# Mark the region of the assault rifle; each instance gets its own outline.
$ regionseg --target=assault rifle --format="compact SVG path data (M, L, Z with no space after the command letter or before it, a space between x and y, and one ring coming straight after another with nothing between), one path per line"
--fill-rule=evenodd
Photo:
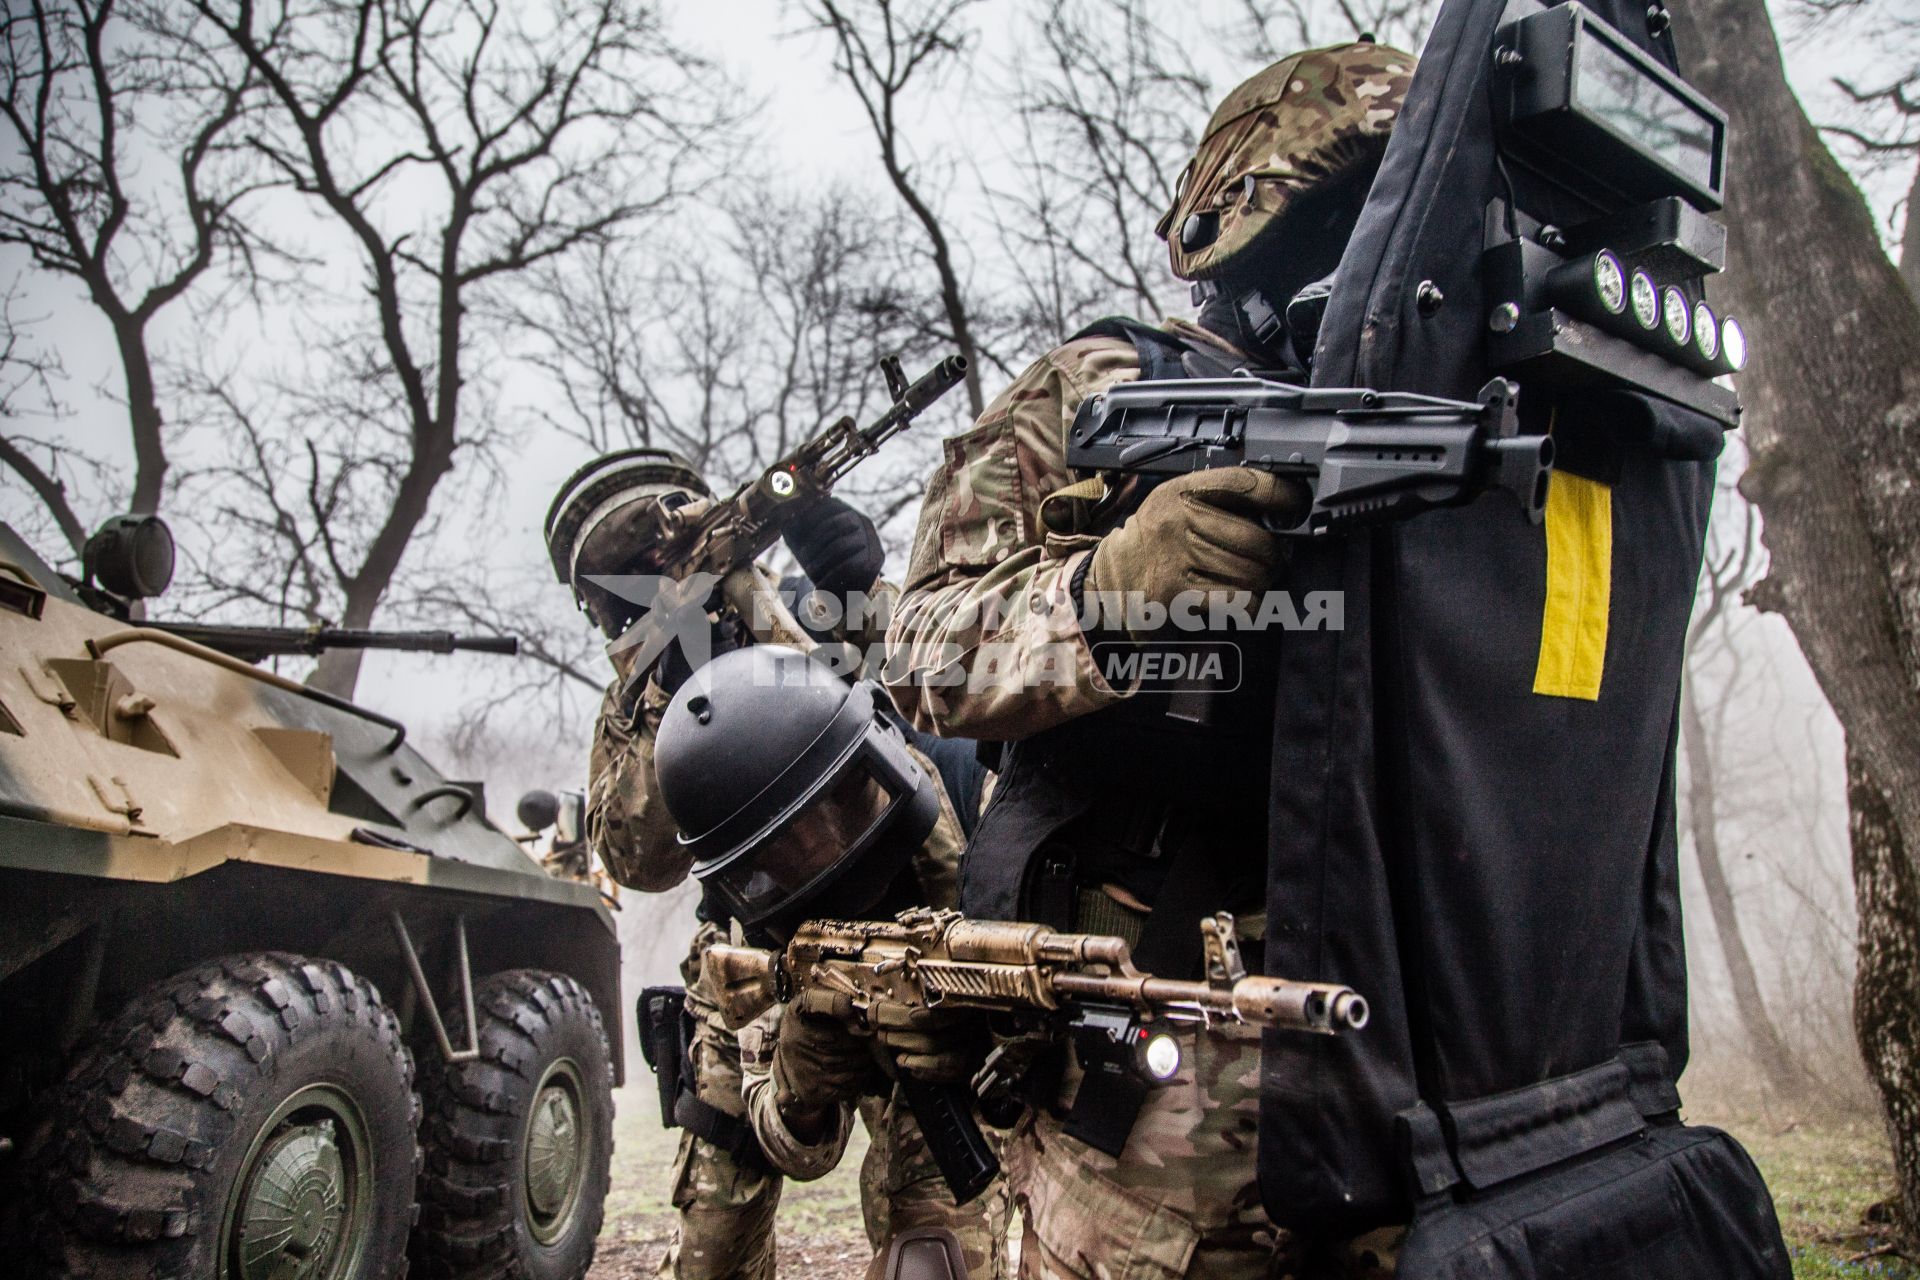
M698 575L712 575L721 604L743 620L758 640L812 650L814 643L776 596L762 590L753 566L756 559L774 545L800 516L827 494L849 471L914 422L923 411L964 380L968 361L954 354L909 384L896 356L879 361L893 401L875 422L861 429L850 416L843 417L797 447L729 497L703 507L653 505L645 534L665 577L683 581ZM631 626L617 644L657 657L665 648L665 629L673 625L654 607ZM626 692L634 693L654 663L637 664L627 679Z
M1094 514L1097 522L1141 487L1124 483L1126 476L1158 478L1209 468L1244 465L1298 478L1307 483L1312 499L1301 520L1274 532L1304 535L1336 533L1357 525L1403 518L1436 506L1463 503L1491 486L1512 490L1529 520L1541 521L1552 459L1549 437L1517 435L1516 388L1503 378L1488 382L1477 402L1363 389L1306 388L1250 376L1127 383L1084 402L1069 434L1066 464L1110 478Z
M367 649L413 651L445 654L463 650L514 656L518 653L518 638L511 636L463 636L443 631L400 632L317 627L301 628L246 626L147 620L140 625L167 632L250 663L273 657L299 655L316 657L328 649Z
M1201 982L1158 978L1134 967L1127 942L1118 937L1054 932L1036 924L968 920L956 912L919 908L890 921L812 921L802 925L782 952L717 944L701 962L717 989L720 1008L729 1025L742 1026L776 1003L837 1019L860 1031L876 1030L904 1011L948 1007L991 1011L1075 1037L1090 1083L1095 1076L1127 1080L1137 1099L1152 1085L1173 1079L1180 1067L1179 1044L1165 1031L1168 1023L1237 1024L1331 1035L1361 1029L1369 1018L1365 999L1345 985L1247 975L1227 913L1201 920L1206 976ZM1018 1057L996 1050L970 1087L934 1085L903 1075L900 1083L957 1204L984 1190L999 1168L974 1121L972 1103L1006 1097Z

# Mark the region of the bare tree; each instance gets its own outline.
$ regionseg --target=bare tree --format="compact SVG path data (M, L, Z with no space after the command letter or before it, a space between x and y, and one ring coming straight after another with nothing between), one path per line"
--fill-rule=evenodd
M542 416L596 453L636 445L670 448L685 455L717 486L744 481L841 414L863 417L883 391L877 357L895 352L912 361L934 347L901 279L898 247L904 231L896 218L874 218L868 201L843 186L804 198L756 185L737 195L697 243L660 247L610 246L544 278L536 296L518 302L514 320L541 338L530 358L561 392ZM670 313L655 303L662 296L676 301ZM858 483L870 485L871 468L863 468Z
M459 709L450 726L451 740L462 755L497 730L503 715L509 716L520 740L542 733L555 747L568 746L577 753L582 728L596 708L612 672L592 631L580 624L575 612L551 607L563 595L553 581L504 580L497 571L439 578L408 597L401 607L441 626L456 625L464 630L487 635L511 635L519 641L519 658L510 664L490 664L488 681Z
M955 249L955 235L927 191L910 155L901 114L916 81L934 78L966 49L969 37L961 19L974 0L810 0L803 8L814 29L831 34L835 45L834 69L854 93L870 125L888 181L921 230L937 276L946 331L944 335L969 362L966 385L971 412L976 418L984 409L980 367L985 350L980 340L977 309L970 301Z
M710 68L669 40L656 5L643 0L562 0L536 9L486 0L287 0L275 5L193 0L193 32L209 47L223 43L241 54L272 106L247 141L273 174L349 239L372 309L310 337L311 374L294 405L310 463L300 545L344 626L369 626L428 518L436 489L478 438L474 312L483 300L548 264L625 231L683 193L687 163L720 121ZM322 658L311 680L329 691L350 694L361 666L359 652L333 652Z
M1833 77L1833 84L1847 104L1838 118L1824 121L1821 131L1840 142L1856 170L1871 173L1907 169L1905 197L1895 207L1905 218L1899 245L1900 269L1910 288L1920 292L1920 224L1912 215L1920 203L1920 16L1909 6L1882 0L1796 0L1792 10L1801 20L1805 40L1859 40L1870 31L1875 54L1850 75Z
M1920 1229L1920 914L1914 910L1915 859L1920 852L1920 605L1920 487L1913 484L1920 408L1920 306L1881 247L1872 214L1789 89L1764 0L1700 0L1673 11L1691 79L1713 99L1740 107L1741 151L1728 180L1729 272L1719 283L1722 300L1749 325L1756 356L1742 383L1752 461L1740 485L1764 515L1771 572L1748 599L1785 614L1846 733L1853 855L1860 924L1855 1030L1888 1120L1899 1192L1898 1225L1910 1241Z
M1371 36L1405 50L1418 50L1437 7L1436 0L1239 0L1237 19L1231 36L1261 62L1272 62L1292 52L1342 40Z
M1048 346L1099 314L1120 310L1151 318L1168 313L1184 287L1172 277L1154 234L1155 222L1172 203L1181 165L1192 152L1212 106L1210 82L1193 66L1180 40L1155 23L1145 0L1049 0L1034 15L1034 41L1023 45L1013 64L1010 99L1021 125L1023 144L1018 186L998 197L998 231L1041 332L1033 336Z
M1914 71L1891 83L1869 89L1844 78L1836 78L1835 83L1858 106L1892 117L1878 127L1829 125L1826 130L1851 142L1857 151L1876 163L1905 163L1912 167L1912 174L1904 201L1904 228L1900 242L1900 268L1910 290L1920 294L1920 221L1914 214L1920 207L1920 71Z
M1732 666L1717 709L1723 713L1730 699L1725 693L1738 678L1739 654L1729 633L1730 609L1764 569L1759 522L1737 493L1724 486L1716 499L1716 518L1700 583L1699 598L1687 638L1687 670L1681 693L1680 734L1687 775L1687 827L1730 982L1736 1015L1771 1091L1782 1098L1797 1095L1808 1081L1768 1010L1722 849L1720 815L1724 800L1716 748L1725 738L1711 729L1700 699L1701 672L1714 657Z
M645 243L607 242L539 274L537 287L503 300L499 321L534 339L522 355L552 390L534 407L547 429L578 443L583 457L636 446L669 448L686 456L718 489L743 481L839 415L868 416L884 392L876 358L891 351L915 360L925 345L920 319L904 306L898 246L903 230L896 219L873 217L869 202L845 187L799 197L757 183L734 192L696 239L677 244L669 231ZM522 657L461 712L454 734L458 742L481 741L500 711L539 705L543 724L579 724L580 694L601 689L611 674L594 635L551 580L529 581L475 563L441 567L431 582L399 593L401 610L521 639ZM849 495L885 517L919 499L919 482L911 467L874 473L878 459L854 477Z
M69 482L77 470L91 471L98 479L99 465L64 440L31 433L22 428L35 421L56 421L68 415L56 386L66 375L58 356L33 343L27 324L18 314L18 284L0 296L0 464L8 468L38 501L40 507L76 560L81 556L88 530L77 510Z
M180 44L166 36L160 8L126 0L30 0L8 6L0 25L0 129L16 153L0 171L0 243L24 247L37 269L75 279L111 329L121 371L135 465L129 507L150 514L160 506L167 474L166 440L151 337L155 319L219 266L236 265L248 275L261 242L240 215L239 206L257 185L247 166L232 163L258 85L247 70L217 50ZM173 172L158 182L151 160L158 154ZM21 471L28 484L46 497L46 485ZM17 469L22 459L10 454L1 459Z

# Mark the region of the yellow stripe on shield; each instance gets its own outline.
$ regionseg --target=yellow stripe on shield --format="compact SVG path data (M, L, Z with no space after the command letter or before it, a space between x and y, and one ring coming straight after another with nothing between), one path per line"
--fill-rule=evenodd
M1611 584L1611 486L1558 470L1551 478L1545 513L1547 549L1546 594L1534 694L1596 701L1599 696L1607 643Z

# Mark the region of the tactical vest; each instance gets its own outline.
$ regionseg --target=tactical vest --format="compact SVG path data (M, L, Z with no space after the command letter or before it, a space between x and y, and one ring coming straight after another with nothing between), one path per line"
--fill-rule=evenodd
M1214 698L1210 722L1198 727L1169 717L1168 695L1146 693L1005 746L999 762L1000 782L962 861L962 910L979 918L1037 920L1059 928L1087 927L1080 909L1083 892L1112 883L1154 909L1141 928L1134 956L1145 969L1168 976L1200 976L1199 917L1223 909L1253 917L1264 909L1271 706L1277 635L1241 632L1241 687ZM1110 317L1074 336L1123 338L1134 343L1144 381L1223 375L1233 368L1218 349L1127 319Z

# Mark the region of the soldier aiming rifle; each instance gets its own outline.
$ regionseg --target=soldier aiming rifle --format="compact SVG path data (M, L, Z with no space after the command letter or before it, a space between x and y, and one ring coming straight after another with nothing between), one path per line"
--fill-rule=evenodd
M866 429L838 421L723 501L686 460L665 450L635 449L609 454L582 467L566 482L547 515L546 538L555 573L607 639L615 673L598 716L589 766L587 840L614 878L631 889L661 893L683 882L693 861L659 795L653 745L672 692L709 658L775 639L794 645L845 644L863 652L881 641L873 625L883 613L843 607L843 625L817 635L802 627L780 600L784 584L843 600L863 592L870 603L883 602L894 589L879 578L884 553L872 521L828 492L834 483L956 383L965 365L950 359L911 385L887 362L894 402ZM775 1262L773 1225L783 1179L746 1121L740 1041L713 1004L704 975L704 956L727 935L727 904L705 895L686 960L684 1006L656 1020L686 1034L661 1076L669 1119L683 1129L670 1194L681 1221L662 1270L680 1280L771 1278ZM783 538L801 569L799 582L783 584L753 559ZM951 902L957 894L958 825L953 826L944 870L930 862L926 873L942 885L929 900ZM911 1154L891 1147L883 1129L876 1131L875 1162L911 1170ZM882 1178L868 1190L869 1218L886 1222L892 1183Z

